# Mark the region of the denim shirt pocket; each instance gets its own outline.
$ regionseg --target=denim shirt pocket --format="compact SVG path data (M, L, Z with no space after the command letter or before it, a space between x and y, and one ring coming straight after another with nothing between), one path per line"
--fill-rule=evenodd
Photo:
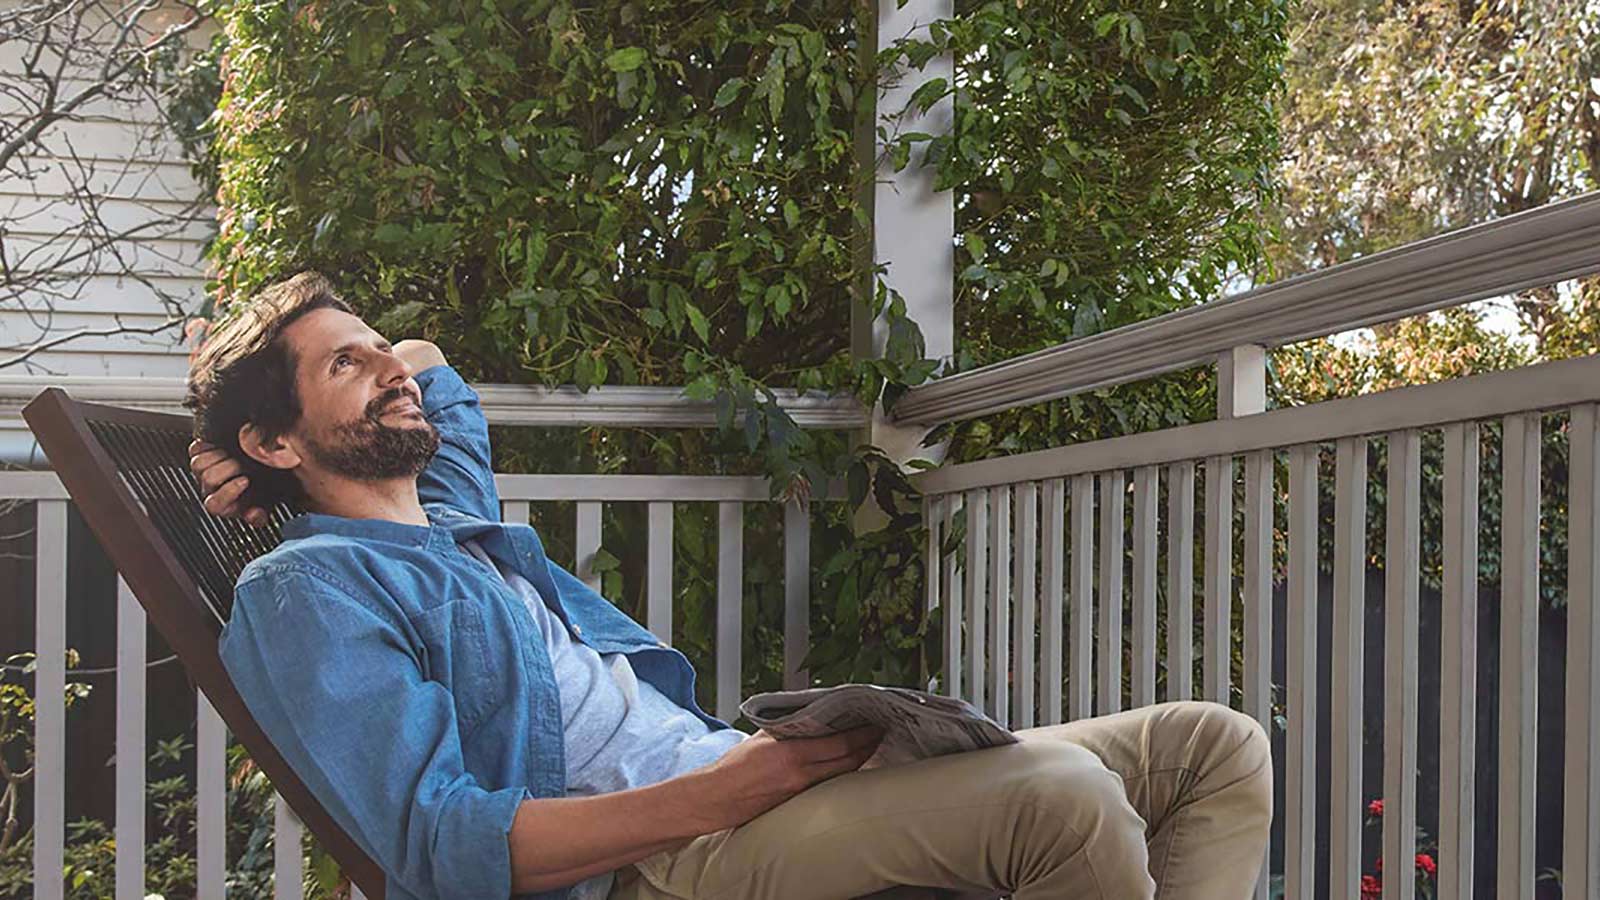
M504 701L505 679L496 676L483 609L470 599L463 598L441 604L413 615L409 620L422 640L426 656L424 666L426 678L441 683L451 694L455 705L460 735L463 739Z

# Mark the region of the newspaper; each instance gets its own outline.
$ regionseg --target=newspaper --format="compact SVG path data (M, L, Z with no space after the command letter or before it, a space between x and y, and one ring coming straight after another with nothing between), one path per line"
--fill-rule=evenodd
M878 725L886 733L878 749L864 769L1015 743L1019 740L1011 732L964 701L910 689L862 684L848 684L835 687L759 694L744 701L740 710L751 722L779 740L822 736L866 725Z

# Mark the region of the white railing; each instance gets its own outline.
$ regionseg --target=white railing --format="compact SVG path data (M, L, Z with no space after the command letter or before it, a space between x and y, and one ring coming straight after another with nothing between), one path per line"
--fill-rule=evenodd
M718 553L715 652L715 714L726 721L736 717L743 671L742 640L743 521L746 505L771 502L766 480L758 477L497 475L504 521L528 522L533 502L576 501L576 559L569 561L578 576L598 588L592 564L601 543L601 526L607 503L647 504L646 626L664 642L672 642L673 592L673 514L678 503L716 503L718 510ZM0 502L32 502L36 507L34 546L36 581L35 747L38 762L33 787L35 899L50 900L64 896L66 717L67 528L68 496L53 472L0 472ZM143 609L119 578L115 603L116 639L116 900L141 900L145 895L145 815L146 627ZM197 897L222 898L226 873L226 728L204 696L197 695L196 763ZM784 683L788 689L808 684L809 674L800 668L809 648L810 566L810 511L792 502L784 504ZM300 898L304 878L300 823L282 799L275 796L275 897L281 900ZM832 500L836 492L817 492L817 500Z
M1503 503L1496 871L1500 897L1532 897L1537 877L1534 863L1539 541L1542 413L1563 420L1569 451L1566 710L1565 781L1562 875L1565 896L1600 897L1600 618L1594 614L1598 555L1596 428L1600 356L1266 413L1265 352L1276 346L1600 272L1600 194L1593 194L933 382L908 392L893 411L900 423L948 423L1203 365L1218 366L1219 421L946 467L915 476L929 520L927 605L944 608L945 689L1020 727L1106 713L1156 700L1158 615L1169 635L1192 634L1195 610L1193 558L1197 473L1204 477L1200 598L1201 697L1231 703L1270 726L1274 651L1286 661L1287 756L1279 776L1286 782L1284 892L1290 898L1317 897L1314 869L1318 832L1331 843L1331 897L1360 894L1363 731L1379 713L1383 738L1383 858L1404 865L1414 856L1418 705L1437 702L1441 724L1439 897L1470 896L1474 878L1476 642L1480 422L1501 429ZM1442 696L1419 698L1417 676L1422 435L1443 436ZM1384 710L1362 710L1363 596L1367 567L1367 448L1376 439L1388 452L1385 546ZM1319 745L1316 726L1318 568L1333 572L1331 733ZM1334 558L1318 559L1320 449L1333 445ZM1287 646L1273 647L1274 525L1286 531ZM1166 699L1192 698L1193 642L1165 642ZM1235 590L1233 507L1239 462L1243 462L1242 583ZM1235 696L1230 643L1235 614L1243 623L1243 663ZM943 553L959 518L965 523L965 572ZM1315 791L1318 767L1331 769L1331 805L1319 811ZM1411 898L1414 885L1404 876L1385 879L1384 897ZM1286 468L1286 495L1277 497L1275 474ZM1287 508L1286 522L1273 521L1278 500Z
M1271 661L1275 650L1287 661L1286 858L1284 880L1287 897L1313 897L1315 836L1326 826L1332 847L1333 898L1360 893L1361 776L1363 611L1367 559L1367 445L1375 439L1388 447L1385 559L1384 859L1410 860L1414 855L1418 702L1441 703L1441 896L1466 896L1472 882L1476 592L1479 422L1497 420L1503 433L1504 518L1502 527L1499 872L1503 896L1532 896L1536 716L1541 414L1564 415L1570 444L1566 797L1565 885L1571 896L1594 896L1593 825L1600 817L1600 746L1594 739L1600 633L1594 621L1600 356L1141 435L949 467L918 477L935 530L929 537L929 606L944 606L946 690L1021 728L1113 712L1156 700L1157 619L1166 614L1166 699L1192 699L1190 635L1194 626L1193 530L1197 470L1204 479L1200 697L1225 703L1235 700L1230 627L1237 612L1243 622L1242 710L1272 727ZM1444 437L1443 696L1420 699L1417 686L1421 434L1439 431ZM1317 574L1333 570L1332 735L1316 735ZM1319 448L1334 446L1334 559L1318 559ZM1287 646L1272 647L1273 536L1275 524L1287 531ZM1233 501L1238 460L1243 459L1243 580L1236 593L1233 577ZM937 551L961 509L966 510L965 578ZM1275 468L1287 467L1287 521L1274 523ZM1332 768L1333 790L1328 809L1317 808L1314 777L1320 767ZM1164 524L1167 576L1163 591L1156 582ZM1132 534L1125 533L1126 497L1132 497ZM1124 554L1131 555L1131 589L1124 585Z

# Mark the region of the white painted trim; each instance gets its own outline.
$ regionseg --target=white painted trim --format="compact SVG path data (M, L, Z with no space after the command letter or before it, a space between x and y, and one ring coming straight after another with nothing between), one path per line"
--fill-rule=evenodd
M1244 453L1412 428L1425 428L1451 423L1575 405L1600 400L1600 356L1591 356L1455 380L1187 426L961 464L914 475L911 480L925 493L941 494L1024 481Z
M930 424L962 420L1210 363L1240 345L1257 344L1269 348L1600 272L1600 191L1421 241L1237 295L945 378L909 391L891 411L898 422Z

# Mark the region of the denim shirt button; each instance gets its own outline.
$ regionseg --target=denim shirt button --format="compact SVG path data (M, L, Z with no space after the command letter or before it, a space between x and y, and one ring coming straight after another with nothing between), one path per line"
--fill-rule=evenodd
M572 626L574 636L581 638L582 634L581 626L580 626L575 623Z

